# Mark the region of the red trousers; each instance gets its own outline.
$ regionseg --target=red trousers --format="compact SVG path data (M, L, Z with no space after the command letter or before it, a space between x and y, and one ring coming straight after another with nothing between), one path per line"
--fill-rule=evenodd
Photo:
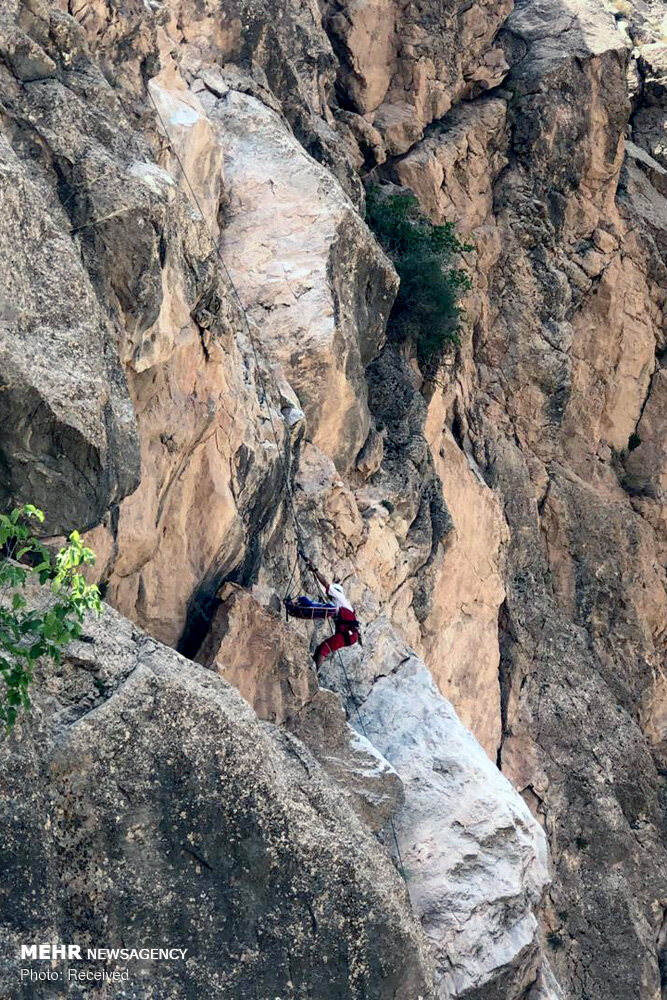
M335 633L327 639L320 643L315 652L315 658L320 658L324 659L334 652L346 646L353 645L358 641L359 632L347 630L343 631L337 629Z

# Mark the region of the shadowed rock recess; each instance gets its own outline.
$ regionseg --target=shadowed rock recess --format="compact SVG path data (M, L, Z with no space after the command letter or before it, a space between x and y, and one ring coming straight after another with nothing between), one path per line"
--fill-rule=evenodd
M661 0L103 0L3 0L0 26L0 509L28 501L45 508L50 537L80 528L98 556L94 572L109 605L58 665L38 664L32 704L0 746L0 997L185 1000L667 1000L667 329L667 4ZM461 335L436 384L424 384L411 346L386 337L399 277L364 221L365 181L411 189L433 223L451 222L473 248L462 261L471 278ZM311 652L325 628L282 619L281 597L316 584L295 559L299 539L322 570L342 581L363 624L363 642L314 670ZM106 962L131 973L123 984L22 981L21 944L50 941L106 948L187 948L183 961Z

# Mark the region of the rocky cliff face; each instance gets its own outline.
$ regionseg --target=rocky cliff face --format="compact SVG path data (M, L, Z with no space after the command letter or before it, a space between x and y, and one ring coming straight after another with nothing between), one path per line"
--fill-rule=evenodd
M139 998L200 997L205 990L238 997L274 996L279 989L292 996L429 996L428 963L418 926L407 905L405 886L367 828L344 803L301 742L274 727L263 725L231 686L160 645L109 610L58 672L40 680L40 703L29 726L3 750L3 955L3 982L13 984L11 996L40 996L42 987L20 982L18 952L26 934L40 940L70 940L97 948L101 939L119 942L168 941L188 950L184 963L139 963L123 995ZM106 984L53 988L48 995L107 996Z
M33 721L7 740L12 775L25 775L18 820L7 823L12 874L2 913L12 943L30 920L51 931L92 935L102 926L121 936L147 879L160 873L158 902L142 911L137 934L177 932L202 939L197 968L187 978L145 978L134 996L465 997L466 1000L658 1000L665 978L665 247L667 246L664 3L10 0L0 13L0 251L8 278L0 295L0 494L4 505L30 499L48 510L52 535L83 526L113 612L56 676L46 675ZM453 221L474 248L462 344L437 386L425 386L410 352L384 342L397 274L364 224L362 176L410 188L434 222ZM295 566L295 517L315 561L343 581L365 625L364 649L348 650L317 677L308 653L311 629L283 625L279 597L289 588L314 585ZM36 824L31 852L18 853L13 830ZM172 910L197 889L207 898L181 920ZM39 903L26 901L47 865L56 866ZM136 783L117 821L114 802Z
M501 503L509 529L504 578L507 594L499 617L502 742L498 753L502 768L522 790L548 832L555 868L545 916L553 962L562 984L574 996L661 996L661 899L664 858L660 737L656 728L665 650L664 529L655 513L665 505L658 486L632 478L643 453L655 453L649 416L642 436L643 413L655 413L665 346L664 265L656 213L663 204L657 170L638 124L631 144L624 141L635 115L642 122L648 93L644 64L657 50L638 9L629 21L615 19L594 4L548 5L519 3L503 29L502 41L512 68L501 92L458 109L425 140L391 168L395 178L417 190L434 218L453 218L474 236L478 277L471 303L470 375L453 388L462 446L473 454Z

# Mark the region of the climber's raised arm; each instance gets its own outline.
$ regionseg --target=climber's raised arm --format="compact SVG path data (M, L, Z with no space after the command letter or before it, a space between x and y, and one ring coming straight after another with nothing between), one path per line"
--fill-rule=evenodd
M329 592L330 583L327 579L316 567L310 558L306 556L304 556L306 563L324 589L325 593Z
M303 595L294 600L286 598L284 602L287 615L296 618L315 620L333 618L335 623L335 632L317 646L314 655L315 664L318 670L325 659L335 651L339 651L345 646L351 646L360 641L359 623L356 618L356 613L341 584L337 582L330 582L315 566L313 561L299 548L299 555L323 587L330 602L314 601Z

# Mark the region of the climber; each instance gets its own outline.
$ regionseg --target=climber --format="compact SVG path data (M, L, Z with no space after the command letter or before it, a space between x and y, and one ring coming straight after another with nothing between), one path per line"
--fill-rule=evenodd
M318 669L326 658L333 652L354 644L360 640L359 625L353 608L340 584L335 582L329 582L319 571L305 553L301 552L299 554L318 581L331 601L330 603L316 602L304 596L300 596L296 601L285 599L286 613L293 617L310 620L333 618L336 632L319 644L314 654L315 664Z

